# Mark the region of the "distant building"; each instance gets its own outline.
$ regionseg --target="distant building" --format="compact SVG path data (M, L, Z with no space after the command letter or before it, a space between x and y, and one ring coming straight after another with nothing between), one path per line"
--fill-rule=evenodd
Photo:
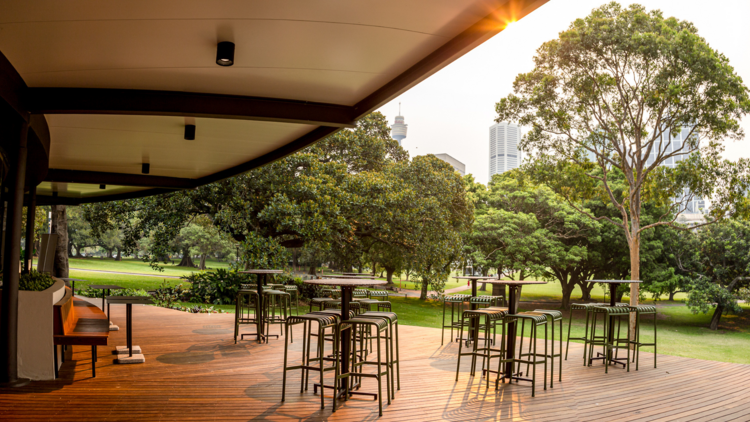
M453 157L448 154L443 153L439 154L432 154L437 158L449 164L458 172L459 172L462 177L465 176L465 164L459 161Z
M683 127L681 133L663 133L660 141L656 142L647 161L646 165L649 166L653 164L658 154L657 149L667 148L664 151L665 154L671 153L682 148L691 130L691 127ZM684 213L689 214L702 214L706 206L703 198L699 197L695 197L687 203ZM671 168L676 167L679 162L687 158L687 154L668 158L662 165ZM686 191L683 196L675 198L675 203L680 202L684 202L685 198L690 194ZM695 134L693 136L698 137Z
M398 140L400 146L402 146L402 141L406 138L407 134L407 129L408 125L404 123L404 116L401 115L400 104L399 102L399 114L400 115L396 116L394 124L391 127L392 133L391 131L392 138Z
M500 174L512 169L517 168L521 162L521 151L517 148L522 136L520 127L516 124L501 122L491 126L489 138L490 149L489 172L490 179L495 174Z

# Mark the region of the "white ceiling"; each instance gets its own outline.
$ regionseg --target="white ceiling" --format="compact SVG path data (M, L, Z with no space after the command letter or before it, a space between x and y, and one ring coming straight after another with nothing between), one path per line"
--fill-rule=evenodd
M130 0L122 3L93 0L4 1L0 5L0 49L30 87L63 87L162 90L252 96L352 105L358 103L474 24L506 4L510 0L304 0L274 1L227 0ZM151 163L151 175L193 178L214 174L278 149L316 128L310 125L222 119L196 119L196 141L183 140L184 117L57 114L46 116L50 127L50 168L140 174L141 162ZM236 45L235 66L221 67L215 64L216 46L218 41L233 41ZM109 187L104 191L71 183L58 191L60 195L77 196L108 194L113 189L136 190L144 188ZM422 69L425 76L440 68ZM547 0L538 0L532 9Z

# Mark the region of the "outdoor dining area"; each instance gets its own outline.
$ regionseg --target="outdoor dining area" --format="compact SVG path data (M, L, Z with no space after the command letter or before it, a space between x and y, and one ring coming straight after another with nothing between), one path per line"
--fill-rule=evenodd
M477 354L486 346L500 350L503 324L506 348L512 323L520 335L521 318L497 324L497 341L493 344L486 339L485 315L490 315L494 305L477 304L477 310L489 310L479 318L472 316L468 301L463 303L468 313L463 342L459 343L460 328L441 346L441 329L404 325L393 327L393 355L390 348L391 326L385 321L364 314L386 315L388 311L354 311L355 290L380 290L375 280L331 278L306 280L312 285L340 290L340 298L309 312L304 306L284 324L265 331L280 338L248 336L234 344L235 314L191 314L158 307L134 305L129 317L126 307L111 305L111 319L122 328L133 325L135 340L142 350L146 361L138 365L117 365L109 347L99 347L95 379L91 373L92 363L88 348L74 345L56 380L36 382L14 390L1 390L0 403L6 421L22 415L38 419L83 420L95 413L114 412L135 420L175 419L384 420L574 420L629 417L635 421L682 415L696 419L735 412L749 405L740 390L749 387L747 366L660 355L657 370L650 364L655 355L644 349L640 369L628 372L621 365L611 364L607 374L601 360L585 366L582 358L589 348L583 343L571 342L560 350L559 322L555 323L554 353L548 340L549 354L555 354L554 374L547 373L548 389L543 388L542 368L537 369L535 398L528 381L513 379L494 385L499 374L490 371L489 379L482 377L481 355L474 370L471 356L460 353L474 352L474 340L466 346L471 319L479 322ZM515 337L515 359L528 360L529 335ZM127 344L126 329L109 332L109 345ZM514 362L511 377L528 378L526 364ZM538 326L537 353L544 354L543 326ZM255 333L257 324L240 325L240 333ZM493 357L489 369L494 372L506 357ZM382 362L379 372L375 365L358 365L369 360ZM382 376L378 389L378 378L357 376L358 372ZM710 391L695 387L706 383L717 383ZM518 306L527 310L528 304L521 295ZM600 313L596 337L603 335ZM737 381L724 386L719 380L730 378ZM380 360L375 342L380 333ZM350 313L342 313L346 297ZM90 298L88 302L100 307L100 300ZM257 287L253 279L249 275L248 285ZM595 353L603 351L602 346L594 346ZM345 370L343 356L350 357ZM326 388L315 387L322 380ZM500 367L501 379L507 368ZM269 276L267 285L276 284ZM342 354L347 344L350 353Z

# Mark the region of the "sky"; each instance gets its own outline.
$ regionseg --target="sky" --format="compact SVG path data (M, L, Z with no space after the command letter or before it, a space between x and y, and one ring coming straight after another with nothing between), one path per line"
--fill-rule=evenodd
M549 2L392 101L379 109L392 124L401 104L401 112L408 127L407 137L402 144L411 156L442 153L449 154L466 165L466 173L472 173L478 182L487 184L489 173L489 127L494 123L496 102L511 93L513 81L517 75L531 70L536 49L545 42L554 39L576 19L589 15L591 11L609 0L550 0ZM692 0L640 0L648 10L660 9L666 18L671 16L694 23L699 32L712 48L724 54L746 84L750 84L750 49L746 48L750 37L750 27L747 23L750 12L750 0L719 0L711 2ZM727 141L724 157L731 159L741 157L750 158L750 115L741 122L747 137L741 141ZM632 2L620 1L625 6Z

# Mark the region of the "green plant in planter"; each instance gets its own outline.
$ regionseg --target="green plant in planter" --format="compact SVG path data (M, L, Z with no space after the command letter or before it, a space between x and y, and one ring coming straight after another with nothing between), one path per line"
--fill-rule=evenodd
M48 274L39 272L33 269L28 273L20 274L19 285L19 290L30 291L42 291L52 286L55 282L53 278Z

